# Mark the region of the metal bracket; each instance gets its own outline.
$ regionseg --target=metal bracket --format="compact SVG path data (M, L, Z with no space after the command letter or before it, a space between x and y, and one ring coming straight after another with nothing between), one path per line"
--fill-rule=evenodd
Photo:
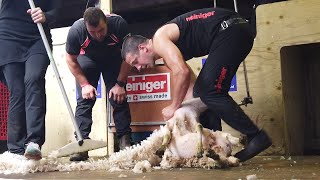
M244 98L239 105L240 106L245 105L243 106L247 106L249 104L253 104L253 102L252 97L248 96L249 97L244 97Z

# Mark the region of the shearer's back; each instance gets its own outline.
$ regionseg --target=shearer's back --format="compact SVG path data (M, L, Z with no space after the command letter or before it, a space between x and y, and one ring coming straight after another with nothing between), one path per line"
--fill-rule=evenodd
M178 25L180 32L180 36L177 42L175 43L182 53L186 61L194 57L204 56L208 54L213 40L219 31L220 26L221 22L230 18L231 17L237 17L240 15L235 12L219 8L207 8L205 9L201 9L189 12L179 16L172 20L166 24L174 23Z

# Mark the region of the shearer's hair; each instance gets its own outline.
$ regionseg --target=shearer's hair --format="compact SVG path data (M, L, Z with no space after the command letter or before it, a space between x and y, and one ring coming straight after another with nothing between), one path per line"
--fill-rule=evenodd
M138 54L138 47L139 45L147 42L148 40L149 39L145 37L140 35L133 35L129 34L124 38L123 42L121 52L122 59L125 60L125 58L128 53L137 54Z
M89 9L88 7L84 13L83 18L84 18L84 22L89 24L90 26L97 27L99 24L101 19L105 22L107 23L107 19L106 16L100 8L94 7L89 7Z

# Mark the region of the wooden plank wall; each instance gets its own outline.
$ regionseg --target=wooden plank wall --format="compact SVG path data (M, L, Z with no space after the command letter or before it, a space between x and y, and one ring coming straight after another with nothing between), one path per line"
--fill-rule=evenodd
M273 146L265 153L270 153L281 154L285 153L290 154L299 154L304 144L303 137L296 137L297 132L301 131L303 119L297 118L302 116L304 106L286 106L286 104L303 102L303 98L297 99L294 97L286 97L286 92L290 87L283 86L283 78L292 76L291 79L284 79L287 81L299 80L293 69L299 66L299 60L303 61L304 57L299 58L299 52L289 51L291 54L286 55L287 59L282 63L280 52L283 47L320 42L320 1L316 0L293 0L289 1L265 5L257 7L257 36L252 50L247 59L250 82L254 104L246 112L253 117L259 117L258 125L266 129L270 134L273 140ZM282 71L282 65L291 70L290 75L283 76ZM300 85L296 83L295 87Z

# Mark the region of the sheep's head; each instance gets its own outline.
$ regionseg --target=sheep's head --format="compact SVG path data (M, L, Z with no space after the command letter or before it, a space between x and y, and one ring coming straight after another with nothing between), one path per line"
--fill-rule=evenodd
M214 131L204 128L204 132L202 141L203 143L204 156L209 157L216 161L215 162L215 166L220 168L232 166L238 166L239 164L239 160L231 155L233 146L238 144L239 142L239 138L233 137L231 134L218 131Z
M210 131L209 135L206 138L204 143L207 145L207 148L212 154L212 150L215 154L219 154L221 156L227 157L231 155L232 151L232 147L239 144L239 138L233 137L231 134L219 131Z

